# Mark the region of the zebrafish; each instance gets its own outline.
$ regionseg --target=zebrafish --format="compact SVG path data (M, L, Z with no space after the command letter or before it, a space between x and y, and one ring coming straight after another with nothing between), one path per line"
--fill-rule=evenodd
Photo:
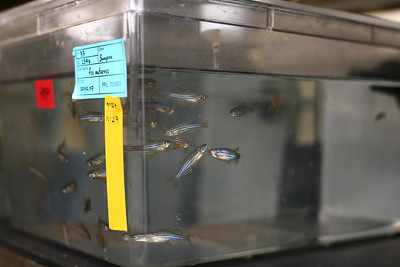
M87 160L86 163L89 166L97 166L101 164L105 161L105 155L104 151L100 153L96 155L95 155Z
M65 163L69 161L69 160L68 156L63 153L62 151L65 147L66 145L65 138L62 143L59 146L57 152L58 158L61 162L65 162Z
M165 135L168 136L174 136L181 135L187 132L191 132L199 128L206 128L208 127L207 123L189 123L187 124L181 124L173 127L167 130L166 129Z
M109 230L109 226L108 223L107 223L102 219L101 214L98 218L98 221L97 226L98 230L102 230L107 231Z
M170 146L171 142L166 140L159 140L155 141L150 139L147 139L151 142L150 144L134 146L130 145L125 145L124 147L124 151L135 151L148 157L154 156L156 154L166 149Z
M175 137L173 141L173 146L170 148L175 149L182 148L187 149L191 144L191 143L183 138L179 137Z
M229 113L234 117L240 117L249 113L253 112L253 108L249 107L247 104L243 104L235 107L231 109Z
M208 145L204 144L194 149L183 162L183 164L181 168L176 175L167 179L168 182L172 182L175 188L176 187L177 187L179 179L182 176L191 173L193 168L201 158L206 150Z
M270 96L271 102L269 108L270 111L278 111L280 108L283 102L281 100L279 95L275 94Z
M148 109L157 111L164 114L170 115L174 113L174 109L167 106L167 105L158 102L154 102L154 101L152 102L143 102L139 103L139 108L144 109Z
M98 246L103 250L104 253L107 249L107 242L104 237L102 233L100 232L102 231L97 231L97 234L95 235Z
M155 113L153 112L151 112L151 118L150 127L152 128L156 128L158 125L158 121L156 120Z
M233 149L234 150L227 148L217 148L209 150L209 154L213 157L220 160L227 161L225 162L230 163L232 162L236 164L238 164L239 163L240 155L238 152L239 150L239 148Z
M128 241L133 240L137 242L159 243L168 243L185 240L191 243L190 236L187 236L180 234L169 232L159 232L157 233L152 233L133 235L124 234L122 237L125 241Z
M143 74L151 74L156 72L156 70L155 69L147 68L146 69L142 69L141 72Z
M72 101L68 104L67 105L71 112L71 117L72 115L73 119L75 119L77 114L77 105L75 101Z
M174 102L182 104L195 104L199 102L201 100L206 100L207 98L207 96L206 95L198 94L190 92L185 92L187 91L180 87L177 88L184 92L180 93L175 93L163 91L161 91L169 97L172 98Z
M138 82L139 86L139 90L150 90L154 89L157 85L157 81L151 78L145 78L143 79L139 79Z
M90 112L87 114L79 116L80 125L83 126L87 126L91 124L103 122L104 120L104 114L103 114L99 112Z
M65 194L69 194L75 192L75 191L77 187L77 183L74 179L73 181L67 184L61 188L62 193Z
M381 113L377 113L375 117L375 121L378 121L384 118L385 118L386 115L385 112L379 112Z
M63 97L67 98L69 103L67 103L67 107L68 107L71 113L72 118L75 119L77 114L78 114L78 110L79 108L75 100L72 100L72 93L67 92L63 95Z
M156 128L158 125L158 123L156 119L155 118L151 120L153 121L150 122L150 127L152 128Z
M280 108L283 102L281 100L279 95L275 94L273 95L271 95L270 98L271 100L270 105L268 110L271 111L271 117L269 123L270 124L272 124L274 120L276 112L279 111Z
M57 223L60 227L62 231L64 238L65 245L68 247L70 247L69 240L69 231L66 225L61 219L54 215L50 215Z
M102 180L106 180L106 170L104 169L97 169L90 171L88 174L89 178L93 179Z
M46 180L46 175L38 169L38 168L31 165L28 165L27 168L29 172L37 178L43 180L43 181Z
M79 235L83 238L90 240L92 239L92 237L89 231L86 226L85 226L83 222L79 222L79 223L75 225L77 227Z
M90 197L86 197L88 198L83 198L84 212L87 213L91 211L92 211L91 205L91 201Z

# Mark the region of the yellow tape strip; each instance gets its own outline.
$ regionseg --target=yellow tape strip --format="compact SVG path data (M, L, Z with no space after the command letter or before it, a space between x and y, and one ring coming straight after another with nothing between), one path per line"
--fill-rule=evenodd
M108 211L109 225L110 229L115 230L127 231L126 208L125 198L124 175L123 143L123 112L120 100L119 98L106 95L105 98L105 146L107 182L107 191Z

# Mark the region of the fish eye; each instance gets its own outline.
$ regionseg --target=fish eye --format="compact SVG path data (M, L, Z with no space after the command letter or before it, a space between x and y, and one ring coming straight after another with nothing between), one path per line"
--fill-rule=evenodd
M136 235L132 237L134 238L132 239L135 239L136 241L137 237Z
M165 141L164 144L165 147L169 147L170 143L169 141Z

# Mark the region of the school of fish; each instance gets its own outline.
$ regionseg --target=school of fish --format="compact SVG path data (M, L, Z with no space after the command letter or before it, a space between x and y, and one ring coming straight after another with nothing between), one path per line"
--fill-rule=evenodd
M136 152L139 156L152 157L163 151L171 149L183 149L185 153L192 146L192 151L181 161L180 167L175 174L167 179L176 188L183 176L190 174L202 158L207 150L208 145L204 144L197 146L182 136L193 133L203 128L208 128L208 122L186 122L171 126L163 131L163 135L174 139L170 140L161 139L155 140L147 138L140 144L135 145L127 144L123 146L124 153ZM74 231L83 239L91 240L94 234L98 246L105 252L107 248L107 240L102 232L109 231L108 223L99 216L95 234L90 232L87 226L82 222L74 223L69 229L64 221L53 215L53 217L60 226L62 230L66 244L69 245L69 234ZM173 243L186 240L191 244L190 236L172 230L135 234L124 233L121 238L126 241L153 243ZM177 87L177 92L161 90L162 95L176 104L191 107L207 100L207 95L188 91L181 87ZM151 115L149 126L154 129L160 127L155 113L167 115L175 115L175 107L151 99L139 101L138 107L139 111L149 111ZM105 151L103 150L86 160L86 166L98 168L88 171L87 176L93 180L106 180L107 176L104 164L106 159ZM239 164L240 155L239 148L220 147L208 149L208 154L213 158L229 163ZM84 127L104 122L104 114L96 111L87 112L78 116L80 125ZM229 110L229 114L233 117L241 117L250 115L255 109L243 102ZM64 138L57 149L57 159L63 163L68 163L69 159L66 140ZM78 181L74 179L61 186L61 193L68 196L78 190ZM154 90L157 86L157 82L150 78L145 78L138 81L138 90ZM273 115L280 109L282 102L279 95L272 95L269 110ZM46 181L47 177L38 167L28 164L27 169L32 175L42 181ZM92 211L91 198L86 196L83 200L83 212L86 214ZM68 103L73 119L79 114L76 101ZM384 115L378 114L374 120L382 119ZM124 112L130 107L129 101L125 106Z

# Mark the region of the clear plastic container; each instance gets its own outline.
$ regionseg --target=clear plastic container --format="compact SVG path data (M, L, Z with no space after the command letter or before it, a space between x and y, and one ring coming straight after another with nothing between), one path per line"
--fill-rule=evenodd
M397 36L399 27L388 22L282 2L254 1L88 1L38 1L4 13L0 22L0 61L4 68L0 74L1 128L1 181L6 192L5 203L8 218L15 228L65 245L119 265L132 266L186 265L315 245L323 245L360 238L398 233L400 209L397 204L399 181L398 149L393 145L399 142L400 118L397 89L400 85L393 58L400 56L398 45L371 33L391 31ZM157 153L145 154L134 151L124 151L125 184L128 233L106 229L108 219L105 181L89 179L88 173L97 168L105 168L104 162L97 166L88 166L86 161L104 150L104 123L82 126L80 116L93 112L104 112L104 99L70 100L75 85L73 47L120 38L124 40L128 73L128 98L121 98L124 109L124 145L139 146L162 140L170 141L168 149ZM35 99L34 80L53 79L55 109L37 109ZM208 147L191 171L180 176L177 187L167 180L181 170L180 162L184 162L204 143ZM181 135L188 143L184 145L165 133L178 124L201 123L200 127ZM167 232L183 239L163 242L140 242L140 237ZM212 150L222 148L240 154L240 159L222 160L212 156ZM151 102L157 102L174 109L173 115L142 107ZM180 100L188 92L202 96L192 102ZM356 33L349 35L349 25L355 25ZM124 238L125 233L139 238ZM18 34L19 27L26 29Z

